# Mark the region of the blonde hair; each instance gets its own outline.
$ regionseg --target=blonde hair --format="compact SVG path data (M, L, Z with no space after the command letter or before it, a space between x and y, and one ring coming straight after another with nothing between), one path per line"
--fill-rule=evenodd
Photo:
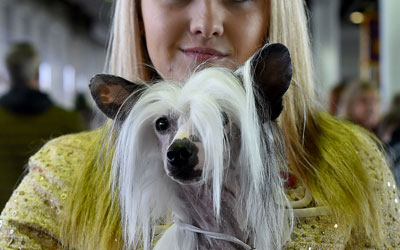
M286 150L291 171L300 178L311 192L316 205L330 206L334 218L338 223L354 230L364 232L373 242L380 244L382 239L381 218L378 214L378 194L373 188L373 184L361 159L357 156L360 149L368 152L373 151L369 145L365 145L353 125L338 121L321 109L316 97L315 92L312 57L311 53L305 6L303 0L270 0L270 27L268 39L271 43L279 42L286 45L291 53L293 66L293 83L284 97L284 108L280 120L280 124L285 136Z
M293 81L284 98L284 109L280 119L280 125L285 136L286 151L291 171L300 178L311 192L316 204L330 207L337 222L348 227L365 232L372 242L380 242L382 234L380 225L382 224L377 209L377 196L372 187L372 183L360 159L356 156L360 146L365 151L374 151L363 144L352 125L340 122L322 111L315 99L312 59L307 24L307 18L303 0L270 0L270 22L267 39L270 43L278 42L287 46L292 56L293 70ZM90 176L98 174L107 178L103 173L109 171L109 165L106 170L93 166L94 160L90 160L84 168L84 173L74 184L74 196L75 202L67 207L66 229L64 229L64 240L71 245L87 250L96 245L96 249L110 249L110 244L115 243L115 221L120 220L118 206L107 206L103 204L104 198L96 200L96 197L104 197L104 190L94 189L90 199L83 197L82 192L86 194L85 188L89 184L96 185L96 179ZM147 81L151 74L149 69L145 67L149 63L140 30L140 19L138 15L138 4L131 0L117 0L115 8L115 15L108 56L108 70L112 73L131 80L141 79ZM103 228L100 245L98 241L101 232L88 230L93 225L109 225ZM90 213L98 213L104 217L86 216ZM94 210L87 209L90 205ZM91 201L94 205L86 204Z
M150 63L147 58L147 50L143 39L141 35L141 29L142 29L138 15L140 6L136 0L117 0L115 4L115 10L114 19L112 27L112 31L110 37L106 63L107 70L113 74L120 76L131 81L140 80L148 81L150 75L149 68L145 67Z
M103 148L98 145L103 145L109 135L110 122L108 122L98 131L88 147L83 160L84 164L81 169L73 172L72 181L72 191L71 198L67 204L61 221L60 236L63 248L68 249L122 249L123 244L119 212L119 205L111 190L112 185L110 176L111 170L111 159L104 154Z

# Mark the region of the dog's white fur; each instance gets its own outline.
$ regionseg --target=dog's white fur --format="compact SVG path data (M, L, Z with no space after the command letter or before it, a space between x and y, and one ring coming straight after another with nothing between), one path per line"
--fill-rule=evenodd
M126 249L135 249L139 246L144 250L151 249L156 225L168 222L172 214L181 221L189 224L194 223L193 211L187 207L188 202L184 198L188 187L210 194L211 200L210 216L220 225L221 215L221 206L225 188L232 191L234 199L232 212L240 228L242 240L260 250L279 249L289 236L292 218L288 202L284 193L280 172L284 170L286 164L283 149L281 136L276 122L269 121L262 124L258 119L250 67L247 63L244 67L235 72L220 68L209 68L194 74L185 84L181 84L164 81L148 87L132 107L124 122L118 128L113 163L114 183L119 192L123 229ZM198 135L203 146L204 156L203 174L200 182L193 184L183 185L168 177L164 169L165 161L165 142L160 142L154 128L154 121L161 116L175 117L178 125L188 127L191 133ZM165 250L198 250L199 236L172 225L155 248ZM231 133L234 128L238 128L239 138L236 142ZM222 112L229 117L229 125L224 125ZM225 232L222 225L219 232ZM236 152L231 152L236 147Z

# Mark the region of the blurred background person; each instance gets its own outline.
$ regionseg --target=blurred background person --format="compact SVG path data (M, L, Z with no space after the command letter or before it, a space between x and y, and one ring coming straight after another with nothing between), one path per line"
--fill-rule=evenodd
M2 210L23 172L23 167L28 161L28 157L38 150L46 141L57 136L68 133L81 131L86 128L84 121L78 113L65 110L55 105L47 94L43 93L38 90L39 68L40 59L38 54L33 46L26 42L13 44L8 50L5 60L6 68L9 74L10 82L10 90L0 98L0 210Z
M81 115L85 122L86 127L89 128L94 128L97 126L93 125L95 114L91 107L89 105L86 98L84 93L80 92L78 92L75 97L74 106L74 111L78 112Z
M374 83L365 81L358 81L347 84L341 96L337 105L337 114L339 118L345 119L361 126L372 132L376 132L375 130L380 118L380 103L378 87Z
M396 182L399 187L400 183L400 94L397 94L393 99L391 107L389 111L383 118L379 124L377 129L377 133L378 137L382 140L385 145L387 153L389 158L392 162L392 169Z
M329 97L329 103L328 110L331 115L336 116L337 116L338 110L338 105L339 101L344 89L345 89L347 85L347 81L346 80L342 80L344 81L339 82L336 86L331 89Z

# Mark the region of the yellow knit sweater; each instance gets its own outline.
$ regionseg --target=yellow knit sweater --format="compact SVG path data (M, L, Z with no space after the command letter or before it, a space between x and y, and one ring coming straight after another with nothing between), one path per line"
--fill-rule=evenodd
M80 171L84 155L96 132L88 132L60 137L49 142L36 154L29 159L29 173L15 191L2 213L0 219L0 249L62 249L62 243L59 237L62 212L71 193L72 171ZM337 250L344 249L400 249L400 225L399 220L400 208L398 191L390 171L383 158L369 157L368 152L360 151L359 154L367 170L374 181L377 189L380 193L380 200L379 209L384 221L384 246L375 246L373 242L369 242L362 232L355 232L344 225L337 224L329 214L329 208L315 207L312 199L301 185L287 190L287 195L294 203L296 220L291 240L286 244L285 249L333 249ZM373 142L364 136L366 144L370 144L370 148L377 150ZM116 216L115 220L120 220Z

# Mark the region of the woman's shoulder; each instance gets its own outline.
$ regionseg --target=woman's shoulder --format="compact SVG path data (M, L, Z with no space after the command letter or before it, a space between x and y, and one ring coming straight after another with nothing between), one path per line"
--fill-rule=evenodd
M72 134L59 137L48 142L34 155L29 160L29 171L15 191L4 209L0 217L0 247L2 250L6 246L12 249L22 248L37 249L62 249L61 244L58 238L60 227L60 215L65 207L65 202L71 194L71 186L74 171L80 168L85 160L85 157L99 131L95 131Z
M40 153L44 151L50 147L64 147L79 150L81 150L87 147L100 132L99 130L93 130L91 131L86 131L78 133L69 134L65 135L52 139L46 143L38 153Z
M63 211L67 199L71 192L72 173L81 166L85 160L85 156L98 132L99 131L92 131L62 136L52 140L47 143L34 155L29 159L29 171L15 191L4 209L0 217L0 249L6 246L16 250L19 247L33 249L62 249L58 238L59 232L60 218L59 214Z
M327 149L344 153L343 150L347 148L354 148L358 158L359 158L363 166L370 170L377 167L381 168L383 166L387 168L387 164L383 146L378 138L371 132L357 125L350 122L337 119L327 114L320 114L318 121L322 124L324 137L322 141L323 143L322 147L328 145ZM341 137L347 139L341 139L339 144L333 140ZM352 146L346 145L347 144L352 144Z
M86 154L92 145L94 139L99 132L98 130L93 130L79 133L66 135L53 139L48 142L35 154L29 159L29 171L38 167L49 170L53 168L58 169L68 168L76 164L84 159Z
M359 145L356 145L358 157L360 158L373 186L373 190L376 194L376 206L382 221L383 242L379 249L399 249L400 245L400 220L397 219L400 211L400 200L399 191L393 176L388 159L383 146L377 137L376 137L371 133L360 127L353 125L351 128L353 132L357 135L360 141ZM348 246L348 249L364 249L368 246L374 246L374 243L367 240L365 236L365 232L358 232L354 231ZM365 238L363 242L359 239Z
M319 137L316 141L321 154L317 161L314 169L319 175L317 181L321 184L309 190L299 182L299 187L285 190L291 201L296 219L291 241L287 245L287 249L331 248L336 249L382 249L388 249L387 246L398 246L400 237L400 224L394 219L400 210L397 189L378 139L371 133L360 127L351 123L338 120L326 114L321 114L316 127L320 129ZM336 212L340 216L344 213L351 214L353 219L358 216L350 210L331 206L338 199L360 189L364 188L360 195L365 198L355 201L351 196L342 198L341 204L358 204L361 208L369 210L367 214L380 218L367 221L369 217L365 215L358 218L355 225L351 224L347 225L347 221L342 218L336 218L332 212ZM385 233L383 245L373 243L370 239L375 239L381 230ZM319 203L316 199L328 191L332 198ZM382 223L383 228L371 223L376 221ZM358 227L358 223L365 223L364 227Z
M363 164L364 167L371 177L376 181L381 181L393 179L392 174L390 170L383 144L381 142L373 133L357 125L351 124L347 124L349 130L358 138L358 142L354 144L357 151L357 154Z

